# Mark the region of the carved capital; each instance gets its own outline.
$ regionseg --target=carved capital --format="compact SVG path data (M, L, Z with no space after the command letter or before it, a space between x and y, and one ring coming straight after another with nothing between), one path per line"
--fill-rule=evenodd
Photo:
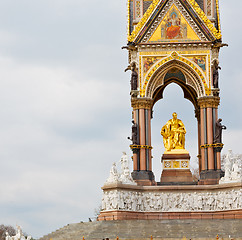
M220 97L216 96L207 96L209 97L204 97L198 98L198 104L200 107L201 108L218 108L218 107L220 103Z
M152 109L153 103L153 99L147 98L131 98L131 106L132 106L134 110L141 109Z

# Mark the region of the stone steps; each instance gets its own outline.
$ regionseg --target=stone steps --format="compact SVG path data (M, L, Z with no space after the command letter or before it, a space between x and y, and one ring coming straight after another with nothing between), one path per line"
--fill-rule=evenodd
M184 236L188 239L216 239L216 235L219 234L220 238L229 239L229 236L234 239L242 239L242 219L232 220L231 219L225 220L217 220L219 219L211 220L190 220L134 220L100 221L70 224L51 233L39 239L40 240L82 240L83 235L86 240L91 239L97 239L101 240L107 238L112 239L116 239L118 235L120 240L125 239L150 239L152 234L153 239L182 239Z

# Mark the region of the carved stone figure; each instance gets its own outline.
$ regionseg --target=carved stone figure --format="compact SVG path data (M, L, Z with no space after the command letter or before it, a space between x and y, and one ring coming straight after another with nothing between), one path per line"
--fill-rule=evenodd
M110 174L108 178L105 183L105 184L118 182L119 179L119 175L117 170L116 163L114 162L110 170Z
M131 76L131 82L130 80L131 86L131 91L133 90L137 90L138 78L138 73L137 73L135 64L134 62L131 66L131 73L132 71Z
M218 70L222 68L219 66L217 61L215 61L213 67L213 84L214 88L219 88L218 84L219 80L219 72Z
M124 151L120 161L121 163L121 173L118 172L116 165L116 163L114 162L110 170L110 172L109 176L106 181L105 184L118 183L118 182L124 184L129 184L136 185L136 184L132 178L130 173L129 166L128 157L126 153Z
M236 180L236 179L240 180L241 176L241 172L239 166L237 162L234 162L233 166L232 167L231 178L232 180Z
M130 173L129 166L128 157L126 153L124 151L120 161L121 163L121 168L120 181L125 184L136 184L133 180Z
M185 137L186 131L185 127L183 123L180 119L177 119L177 115L175 112L172 114L173 118L168 121L162 128L161 130L161 134L163 137L164 146L166 150L166 151L170 151L173 149L185 149Z
M137 145L138 143L138 125L133 121L132 120L133 125L132 126L132 139L133 145Z
M11 240L12 238L9 234L8 232L4 233L6 234L5 240Z
M233 155L232 150L229 150L226 156L225 161L224 168L225 174L223 178L219 181L220 185L222 183L237 182L241 182L242 180L242 171L241 167L242 163L242 159L240 155L235 156Z
M118 201L117 192L114 192L110 193L110 201L111 209L117 209L118 207Z
M121 163L121 167L122 173L120 174L122 174L126 171L128 170L129 172L129 167L128 158L126 152L123 152L123 154L120 161Z
M6 236L5 239L8 240L29 240L33 237L29 236L26 238L23 234L21 227L17 225L16 228L17 228L16 235L11 237L8 233L9 232L6 232Z
M223 178L221 180L225 182L228 182L232 179L230 179L232 167L232 150L229 150L226 156L225 160L224 169L225 167L224 171L225 169L225 174Z
M137 211L137 194L135 193L131 195L131 202L132 206L131 207L131 211Z
M218 143L222 143L222 130L226 130L226 126L222 125L221 123L222 119L220 118L216 121L215 130L214 142L215 144Z
M133 125L132 126L132 137L130 138L129 136L128 139L131 140L133 145L138 145L138 126L134 121L133 119L132 121Z

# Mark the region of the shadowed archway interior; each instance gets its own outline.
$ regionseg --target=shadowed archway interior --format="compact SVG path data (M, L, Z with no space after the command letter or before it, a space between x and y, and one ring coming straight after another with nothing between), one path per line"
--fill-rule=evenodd
M169 70L164 77L163 84L164 85L159 86L154 92L152 97L154 101L154 104L159 100L163 98L164 89L169 85L169 84L174 83L178 85L182 88L184 94L184 98L185 98L191 101L194 106L195 110L198 109L197 98L198 97L196 92L194 88L188 85L187 84L186 79L182 71L176 68L173 68Z

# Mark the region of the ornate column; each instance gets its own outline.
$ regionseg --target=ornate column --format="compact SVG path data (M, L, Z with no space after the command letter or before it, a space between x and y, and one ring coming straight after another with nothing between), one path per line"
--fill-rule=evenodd
M197 129L198 133L197 131L198 135L198 156L197 156L199 160L199 173L200 173L202 168L201 163L201 147L200 149L201 143L201 136L200 138L201 134L201 116L200 109L198 108L196 108L195 112L195 116L197 119Z
M217 115L217 111L220 100L220 98L216 96L210 96L206 97L202 97L198 99L198 104L200 108L201 123L200 132L200 139L201 157L200 162L201 168L199 185L204 185L217 184L221 176L221 159L220 155L215 150L216 145L214 143L215 127L215 123L218 117Z
M151 109L153 105L153 100L149 98L139 98L133 97L135 98L131 98L131 105L133 108L133 114L134 120L138 127L138 141L136 145L133 144L130 146L133 152L133 164L134 168L132 174L133 179L140 185L154 185L155 183L154 179L154 175L152 171L151 150L152 149L151 142Z

